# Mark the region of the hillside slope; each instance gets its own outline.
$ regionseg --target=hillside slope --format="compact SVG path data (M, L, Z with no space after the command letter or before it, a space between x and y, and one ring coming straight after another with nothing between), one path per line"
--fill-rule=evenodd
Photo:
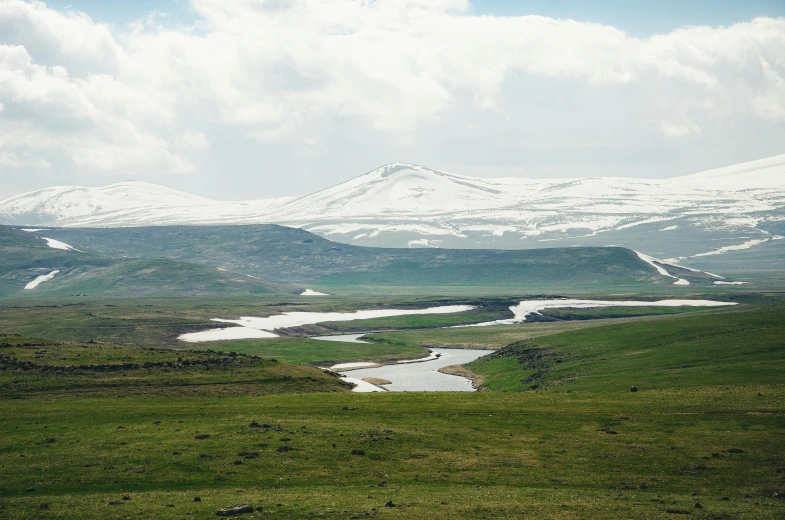
M255 278L180 261L154 258L111 258L97 254L59 248L68 244L45 241L29 233L0 225L0 297L26 297L80 295L142 296L165 296L219 294L258 294L274 292L280 288Z
M779 303L771 306L751 306L698 315L680 315L661 320L608 325L591 329L566 332L512 343L468 365L476 373L485 378L484 387L490 390L515 391L559 387L579 392L625 392L633 385L642 390L721 386L725 385L738 386L760 384L779 384L785 363L785 347L782 342L785 326L782 319L783 305Z
M662 275L632 251L616 247L578 248L558 248L527 250L415 249L361 247L332 242L301 229L270 225L244 226L168 226L107 229L65 228L46 230L46 236L60 240L82 250L117 257L169 258L252 275L267 280L284 283L315 283L323 285L473 285L551 287L580 286L629 286L645 284L674 284L675 278ZM696 283L711 283L710 277L701 273L671 267L674 276Z

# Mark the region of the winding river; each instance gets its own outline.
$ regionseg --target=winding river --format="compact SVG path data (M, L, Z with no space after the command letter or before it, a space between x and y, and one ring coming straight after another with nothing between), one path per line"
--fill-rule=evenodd
M466 364L490 353L490 350L451 349L439 348L433 350L433 354L438 356L427 361L402 363L371 368L362 368L340 373L351 382L361 381L366 384L358 386L354 391L364 392L373 391L392 391L396 392L415 391L461 391L468 392L475 391L470 380L463 377L440 373L439 369L447 366ZM361 379L374 378L390 380L391 384L371 388Z

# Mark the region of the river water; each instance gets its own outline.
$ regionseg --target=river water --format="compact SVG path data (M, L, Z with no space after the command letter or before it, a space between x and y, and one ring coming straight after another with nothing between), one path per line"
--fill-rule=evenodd
M474 391L471 381L463 377L439 373L439 369L446 366L466 364L490 353L490 350L456 349L440 349L433 349L433 353L439 357L428 361L389 365L373 368L367 368L348 371L341 373L352 379L376 378L390 380L392 384L381 386L384 390L401 392L406 391ZM374 391L359 388L354 391Z

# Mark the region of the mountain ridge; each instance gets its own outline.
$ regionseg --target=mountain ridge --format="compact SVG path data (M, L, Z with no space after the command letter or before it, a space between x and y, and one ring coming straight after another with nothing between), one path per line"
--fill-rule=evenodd
M729 251L753 239L763 243L780 235L779 222L785 221L785 154L669 179L645 179L610 177L557 179L477 178L440 171L405 162L391 163L328 188L300 197L231 202L216 201L147 183L120 183L101 188L59 187L39 190L0 201L0 224L77 227L117 227L159 225L208 225L273 223L302 228L340 242L366 246L523 249L557 246L594 246L617 245L643 251L657 258L688 258L718 250Z

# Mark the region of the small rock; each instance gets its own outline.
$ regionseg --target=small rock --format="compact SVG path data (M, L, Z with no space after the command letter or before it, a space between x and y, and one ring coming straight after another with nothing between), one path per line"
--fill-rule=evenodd
M744 450L743 450L739 448L731 448L726 451L729 453L736 454L740 453L744 453Z
M48 510L49 508L49 504L44 502L40 504L39 509L44 510Z
M212 436L209 434L197 434L193 437L196 439L202 440L203 439L208 439Z
M694 508L698 509L702 509L704 507L698 502L696 502L694 506Z
M364 450L357 449L353 449L351 453L352 455L356 455L360 456L365 455L365 454Z
M723 501L730 501L730 498L728 496L724 496L720 499Z
M390 508L396 507L394 503L391 501L387 501L384 505L385 507Z
M56 441L56 439L54 438L47 438L46 441L48 443L55 443Z
M235 505L222 509L216 510L215 515L218 516L234 516L253 512L253 506L246 504L241 505Z
M631 385L630 391L632 392L636 392L638 391L637 387L633 385L632 387Z
M121 496L122 500L126 501L131 499L131 495L128 493L123 493Z
M196 502L201 502L201 498L199 496L195 496L197 497L194 497L193 501Z

